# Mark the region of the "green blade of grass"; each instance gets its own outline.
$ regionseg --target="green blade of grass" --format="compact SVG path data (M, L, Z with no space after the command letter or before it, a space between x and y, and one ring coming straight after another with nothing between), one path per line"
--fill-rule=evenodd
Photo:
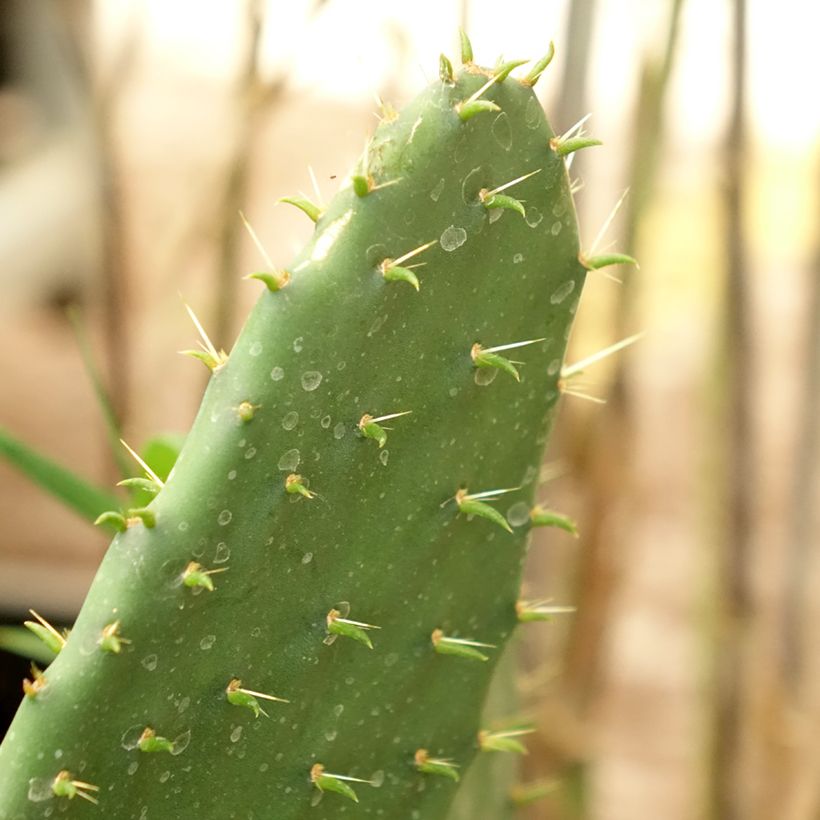
M0 456L39 486L87 520L92 522L102 513L108 510L120 508L120 500L114 495L93 485L74 473L35 451L0 427Z
M8 626L0 626L0 650L8 652L33 661L42 666L50 664L54 659L56 655L44 645L40 639L24 627Z

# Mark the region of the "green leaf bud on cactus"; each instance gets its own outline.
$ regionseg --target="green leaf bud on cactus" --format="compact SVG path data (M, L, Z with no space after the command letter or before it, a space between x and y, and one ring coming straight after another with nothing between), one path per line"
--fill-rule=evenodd
M362 817L445 819L456 791L454 771L466 774L479 751L475 740L489 683L503 646L515 631L528 526L512 509L532 509L541 459L559 399L556 381L585 278L565 160L548 147L553 136L530 82L477 66L465 36L461 55L467 67L432 83L397 116L384 116L355 170L354 186L345 184L322 211L307 246L279 274L254 236L265 262L259 297L229 355L213 346L191 310L210 377L202 405L170 475L149 505L104 521L120 525L65 646L48 670L47 696L25 699L0 749L0 806L10 817L33 816L28 784L34 779L50 793L56 749L65 768L101 785L99 815L107 820L129 820L141 811L154 820L222 820L228 816L330 820L353 808L340 798L362 799ZM527 367L478 366L469 357L472 344L519 340ZM240 684L240 676L293 698L277 720L252 720L267 697ZM130 643L114 656L99 650L102 631L119 620ZM484 196L513 195L526 209L486 207ZM447 750L448 757L414 757L418 749ZM507 344L478 351L506 359ZM330 790L336 796L311 809L311 800ZM231 563L212 595L213 576ZM355 601L354 622L340 600ZM465 487L517 488L471 493ZM308 503L309 485L323 494Z
M527 755L527 749L517 738L524 735L530 734L535 730L531 729L523 729L501 732L491 732L484 730L480 731L478 735L479 748L483 751L494 751Z
M289 700L271 695L243 688L240 680L235 678L231 680L226 688L226 698L230 704L250 709L257 718L261 715L269 717L268 713L263 709L259 703L259 698L273 702L290 703Z
M582 136L576 136L564 139L562 138L553 138L550 142L550 146L559 156L564 157L579 150L589 147L599 146L603 143L598 139Z
M210 592L214 591L215 587L211 576L228 570L227 566L215 569L205 569L202 565L195 561L190 561L183 572L181 579L184 586L193 589L204 589Z
M356 793L348 783L350 782L361 783L371 783L367 780L338 774L332 774L325 771L325 767L320 763L315 763L310 770L310 778L312 783L322 792L332 792L343 796L357 803L359 802Z
M471 42L467 34L463 29L459 29L461 62L465 66L473 62L473 50Z
M548 51L541 59L536 62L528 73L521 81L524 85L534 86L543 72L549 65L554 57L555 51L554 43L551 40Z
M291 274L287 271L271 272L267 271L248 274L245 278L249 280L255 280L263 282L269 291L274 292L278 292L288 285L291 279ZM202 360L213 370L216 368L213 362L217 361L212 355L201 351L183 351L184 354L193 356Z
M117 482L117 486L125 487L129 489L142 491L154 495L161 489L161 486L151 479L139 477L131 477Z
M279 202L293 205L303 212L316 224L322 213L322 209L317 205L304 197L292 197L288 196L278 199Z
M380 627L372 624L351 620L347 618L351 607L347 602L343 602L328 612L326 619L328 636L324 642L329 645L335 641L336 636L348 637L364 645L373 650L373 644L367 632L369 630L380 629Z
M496 500L503 494L515 491L517 487L508 489L490 490L479 493L469 494L466 489L459 489L454 498L459 511L465 515L481 517L493 522L511 534L513 530L504 516L487 502Z
M106 511L99 515L93 522L95 526L102 526L109 527L119 532L124 532L128 527L128 523L125 517L122 513L115 511Z
M426 749L420 748L415 752L414 761L416 768L422 773L445 777L459 783L460 777L457 766L452 760L439 758L432 758Z
M158 736L152 727L146 727L141 734L138 740L137 747L142 752L148 753L173 752L175 748L174 742L164 737Z
M479 650L482 648L496 648L491 644L446 636L441 629L435 629L431 635L431 639L435 652L442 655L448 655L485 662L489 660L488 656Z
M43 672L32 661L31 666L31 678L24 678L22 686L25 697L33 700L45 689L47 682Z
M61 634L47 621L34 610L29 610L31 614L35 617L36 621L24 621L24 626L40 639L51 651L57 654L62 650L66 643L67 633Z
M72 774L66 770L62 770L57 775L51 785L51 790L54 796L71 799L79 797L93 804L97 805L98 799L92 794L100 791L99 787L89 783L73 779Z
M494 70L493 77L496 82L503 82L510 74L514 69L528 62L528 60L514 60L502 63Z
M560 606L552 605L549 600L539 601L527 601L521 600L516 603L516 612L518 620L523 623L539 621L551 621L556 614L570 614L576 611L575 607Z
M120 654L123 644L128 644L131 642L120 635L120 621L114 621L103 628L100 638L98 642L101 650L114 654Z
M530 522L533 527L554 527L562 529L577 538L579 534L576 523L569 517L565 515L538 505L537 505L530 511Z
M450 85L454 84L454 73L452 64L445 54L441 54L439 60L439 77L442 82Z
M629 255L618 253L608 253L588 257L583 255L579 258L582 264L589 271L597 270L612 266L626 264L638 267L638 261Z

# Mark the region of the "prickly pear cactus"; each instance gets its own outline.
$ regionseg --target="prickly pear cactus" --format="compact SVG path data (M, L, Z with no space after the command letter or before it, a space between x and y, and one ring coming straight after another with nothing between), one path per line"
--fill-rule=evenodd
M589 261L581 258L564 154L579 146L554 138L532 89L548 58L521 80L509 74L518 62L487 70L474 65L465 40L464 68L455 76L443 57L440 77L400 114L387 113L350 180L326 209L295 200L317 224L312 240L287 270L257 274L264 290L229 357L212 349L198 354L214 373L174 473L163 487L149 475L136 482L159 493L147 507L103 517L118 529L73 631L52 666L30 686L0 753L0 816L5 820L59 815L120 820L381 817L395 820L443 818L473 757L520 750L515 733L489 732L480 722L482 703L502 645L541 609L519 602L520 575L530 527L557 519L534 508L538 470L556 402L566 341Z

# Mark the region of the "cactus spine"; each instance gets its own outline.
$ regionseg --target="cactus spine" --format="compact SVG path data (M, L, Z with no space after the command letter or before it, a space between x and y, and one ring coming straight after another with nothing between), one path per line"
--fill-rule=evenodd
M316 224L314 236L288 270L252 274L266 285L230 356L205 342L191 353L214 372L174 473L146 507L106 517L118 530L75 626L38 691L26 698L0 751L0 819L48 817L53 801L74 801L71 817L178 819L383 817L434 820L445 817L460 778L481 749L521 751L514 735L483 732L479 714L500 649L519 626L520 573L530 526L564 521L533 518L538 470L557 399L566 342L586 273L595 260L580 261L575 215L564 160L569 145L557 142L531 89L552 54L519 80L510 73L519 62L488 70L477 67L465 37L460 74L443 58L440 77L401 113L382 121L348 184L324 210L291 198Z

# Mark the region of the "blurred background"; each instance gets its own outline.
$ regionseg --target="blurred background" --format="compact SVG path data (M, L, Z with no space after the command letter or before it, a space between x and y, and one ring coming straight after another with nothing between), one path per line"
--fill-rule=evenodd
M582 389L607 405L566 395L543 475L542 499L580 521L580 540L549 532L532 548L526 587L578 608L576 615L528 630L520 653L519 700L537 726L524 767L527 780L553 784L530 816L555 820L816 820L820 815L820 311L820 51L816 47L820 9L802 0L423 0L308 0L205 3L182 0L1 0L0 52L0 428L104 488L120 477L109 441L121 434L136 448L171 452L192 421L205 383L205 370L176 354L195 339L182 300L191 304L218 344L229 348L259 286L241 280L262 261L238 217L244 211L276 264L284 266L313 230L309 220L276 199L312 188L310 166L325 200L332 196L376 124L377 97L400 106L437 74L439 51L456 58L458 25L469 31L478 62L541 56L554 39L558 54L536 89L559 133L592 111L587 128L606 145L578 155L572 168L583 243L588 247L626 191L601 243L639 257L641 269L590 275L571 344L570 362L641 330L642 342L590 370ZM0 460L0 621L17 625L31 606L57 624L71 625L109 540ZM28 662L2 652L0 662L3 720L11 719Z

